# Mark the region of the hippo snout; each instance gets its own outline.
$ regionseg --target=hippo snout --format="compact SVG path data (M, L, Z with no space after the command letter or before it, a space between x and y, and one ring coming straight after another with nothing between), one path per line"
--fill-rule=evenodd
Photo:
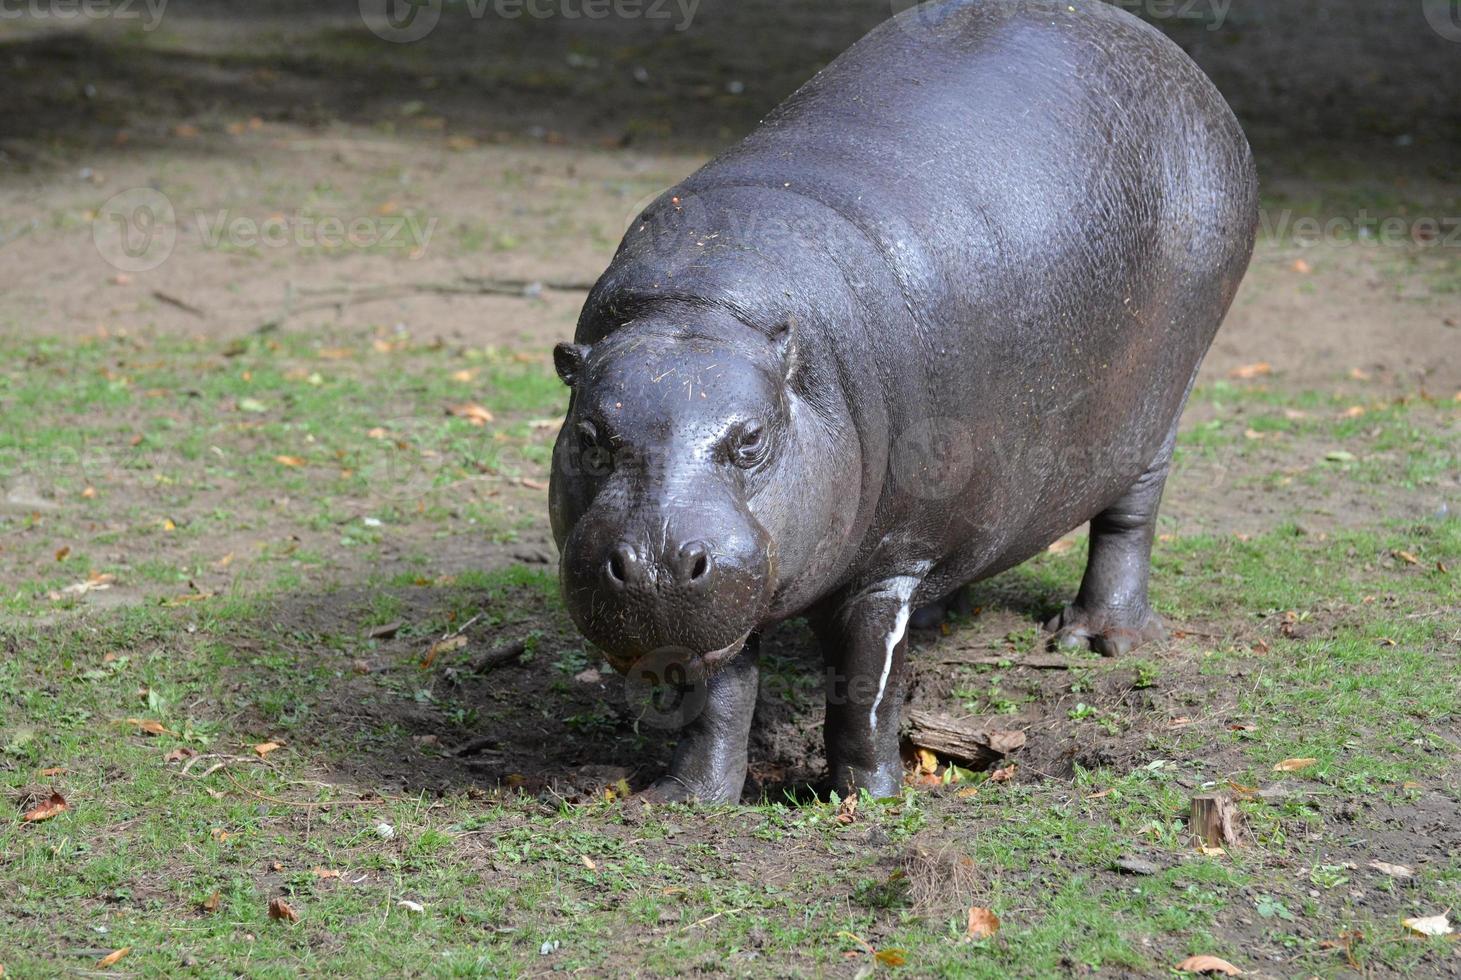
M747 525L715 532L705 520L692 522L700 529L679 536L658 525L655 533L627 533L613 521L600 521L589 515L570 534L561 568L568 611L587 638L603 650L610 663L622 672L646 655L673 649L716 666L755 626L768 605L770 566L764 534Z
M705 588L712 584L713 559L711 549L704 541L694 540L683 544L660 556L647 556L630 541L622 541L610 548L603 572L608 588L623 589L642 587L648 582L657 583L660 588L678 589Z

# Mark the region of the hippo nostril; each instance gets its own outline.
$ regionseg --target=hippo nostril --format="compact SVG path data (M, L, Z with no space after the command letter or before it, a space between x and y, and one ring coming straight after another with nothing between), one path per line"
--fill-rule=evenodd
M709 548L702 541L693 541L682 546L677 557L677 578L683 584L695 584L706 578L711 569L711 557Z
M638 557L632 546L626 543L621 543L610 550L605 572L607 578L612 585L621 588L637 578L639 570Z

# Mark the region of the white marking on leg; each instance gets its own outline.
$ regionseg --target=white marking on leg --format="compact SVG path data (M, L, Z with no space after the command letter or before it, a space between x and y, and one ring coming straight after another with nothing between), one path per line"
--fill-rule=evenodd
M883 699L891 672L896 647L903 639L911 612L910 599L918 584L918 579L911 577L901 577L893 581L893 590L900 602L893 629L888 635L885 641L885 658L876 695L870 709L869 720L871 730L875 735L877 726L876 713Z

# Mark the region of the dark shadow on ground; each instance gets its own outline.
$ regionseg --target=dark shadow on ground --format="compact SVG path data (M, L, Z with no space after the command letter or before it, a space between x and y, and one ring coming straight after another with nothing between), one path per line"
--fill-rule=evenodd
M524 791L578 802L621 782L640 790L665 770L675 736L634 691L584 644L548 590L538 587L475 589L429 584L403 587L349 587L326 594L292 596L272 602L263 614L221 640L234 648L239 669L228 685L241 728L281 736L327 764L327 779L372 792L436 795L479 788L519 787ZM1065 601L1064 588L1018 570L972 588L966 607L971 611L940 629L913 634L911 707L977 716L986 711L990 727L1029 729L1032 741L1027 756L1044 775L1070 775L1072 759L1097 747L1071 745L1063 704L1071 685L1068 671L1019 667L1020 656L1043 648L1037 624ZM753 732L747 798L806 799L824 792L822 666L809 628L795 619L774 629L762 640L762 692ZM1151 712L1154 704L1132 702L1130 677L1086 687L1082 698ZM484 653L524 639L531 650L523 659L478 674L467 665ZM448 622L466 623L467 646L442 652L428 668L421 664ZM282 663L306 664L294 681L298 693L283 697L267 672ZM960 661L1007 656L1013 664L993 680ZM1130 746L1091 758L1115 759L1137 754L1144 736L1133 732ZM396 630L377 630L383 602Z
M427 139L522 140L709 149L754 127L764 113L879 21L908 3L866 0L837 3L707 0L688 6L644 4L657 13L592 19L563 13L580 5L560 1L547 17L501 17L492 3L446 4L433 31L411 43L391 43L368 30L356 0L311 3L172 0L155 26L146 19L7 20L0 32L0 70L6 79L6 111L0 115L0 166L7 168L167 144L181 152L231 152L229 145L175 139L178 126L196 128L203 137L254 118L321 129L343 121ZM1429 159L1455 172L1453 148L1461 141L1461 105L1454 99L1452 70L1461 54L1461 26L1446 17L1446 3L1354 0L1121 1L1177 40L1209 72L1239 113L1265 164L1277 167L1311 143L1329 147L1333 158L1385 159L1404 170Z

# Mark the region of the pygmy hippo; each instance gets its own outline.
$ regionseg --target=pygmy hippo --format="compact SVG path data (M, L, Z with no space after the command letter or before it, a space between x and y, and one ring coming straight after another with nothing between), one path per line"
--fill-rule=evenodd
M899 736L909 618L965 584L1013 567L1090 520L1090 559L1076 598L1049 624L1058 642L1119 654L1165 633L1147 601L1150 548L1178 420L1198 368L1249 262L1256 223L1256 178L1246 137L1215 87L1175 44L1143 22L1099 0L951 0L912 8L878 27L793 94L749 136L657 199L632 224L554 362L572 397L553 455L550 522L561 552L561 589L574 622L619 671L667 650L706 679L702 706L681 732L670 771L647 791L660 799L739 800L758 685L756 637L773 623L805 613L827 660L826 753L834 788L892 795L901 783Z

